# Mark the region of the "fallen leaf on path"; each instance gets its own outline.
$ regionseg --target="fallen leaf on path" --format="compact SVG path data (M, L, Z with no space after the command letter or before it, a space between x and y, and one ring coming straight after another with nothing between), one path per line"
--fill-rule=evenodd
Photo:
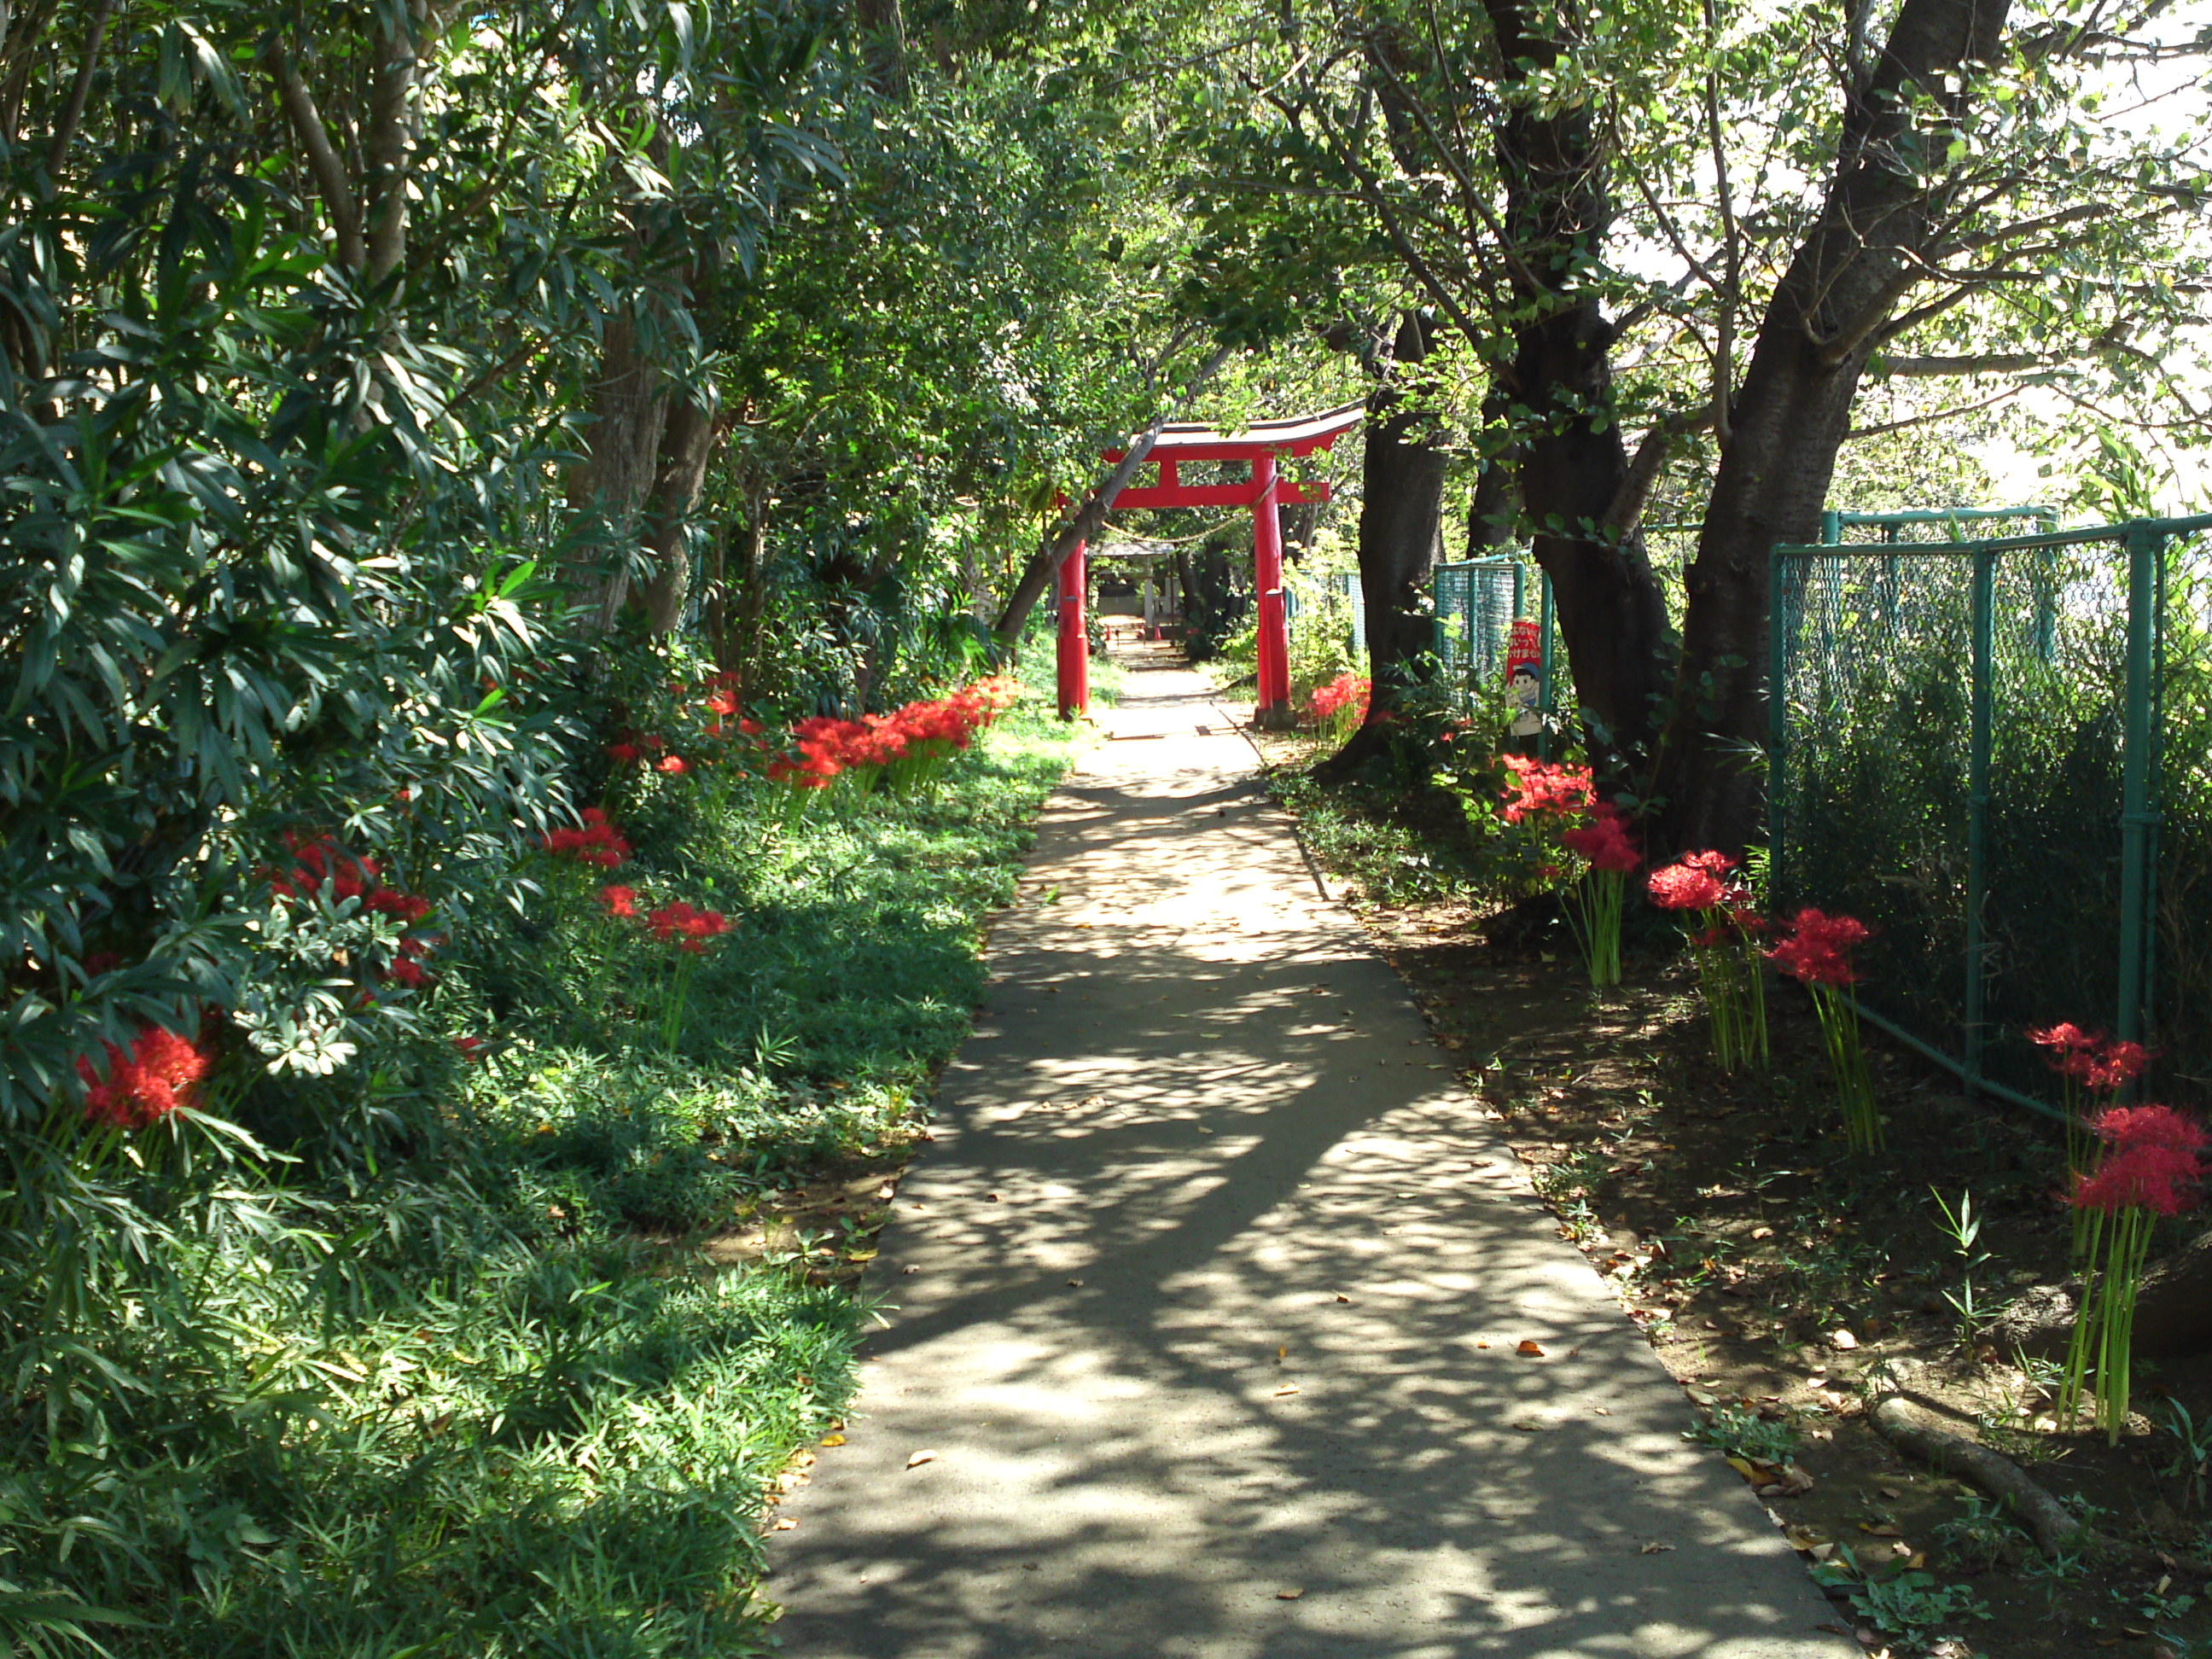
M1301 1588L1291 1588L1275 1591L1275 1598L1286 1601L1294 1601L1302 1597L1305 1591Z
M920 1273L923 1270L918 1266L908 1266L901 1270L902 1276L909 1276Z
M1881 1495L1887 1498L1895 1499L1902 1498L1904 1494L1902 1488L1882 1484L1876 1488Z
M1532 1340L1522 1340L1516 1345L1516 1352L1522 1356L1530 1357L1544 1357L1547 1352L1541 1345Z
M1334 1298L1337 1304L1350 1304L1352 1299L1347 1296L1339 1294Z
M796 1528L799 1523L797 1519L787 1516L777 1519L771 1526L770 1531L784 1531Z
M904 1466L909 1469L939 1460L940 1454L933 1449L922 1449L912 1453Z
M1610 1408L1603 1407L1593 1407L1595 1414L1609 1417L1612 1413Z
M1830 1334L1828 1340L1832 1346L1838 1350L1848 1351L1856 1349L1859 1345L1858 1340L1853 1333L1845 1328L1838 1328Z
M1874 1536L1889 1538L1902 1537L1900 1528L1890 1523L1871 1523L1862 1522L1859 1525L1862 1531Z
M1810 1552L1828 1541L1822 1534L1810 1528L1798 1526L1785 1527L1785 1540L1794 1550Z
M1639 1547L1639 1554L1649 1555L1674 1551L1678 1547L1674 1545L1654 1541L1647 1541Z
M1066 1282L1068 1286L1079 1288L1083 1286L1085 1282L1081 1278L1069 1279Z
M1697 1384L1687 1384L1685 1391L1693 1402L1701 1406L1712 1407L1720 1403L1719 1396Z
M1750 1236L1754 1240L1761 1240L1772 1237L1775 1231L1773 1228L1762 1226L1753 1230Z
M1527 1432L1539 1432L1543 1431L1547 1425L1536 1421L1524 1419L1515 1421L1511 1426L1516 1430Z
M826 1447L846 1444L846 1437L842 1434L831 1434L824 1437L818 1443Z
M1296 1383L1285 1383L1273 1391L1277 1397L1296 1395L1301 1391Z

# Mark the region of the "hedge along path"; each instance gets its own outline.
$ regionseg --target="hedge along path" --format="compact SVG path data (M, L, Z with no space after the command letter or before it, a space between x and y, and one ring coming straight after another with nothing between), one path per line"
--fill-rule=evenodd
M1139 671L1083 767L1048 805L1021 897L994 932L991 1002L942 1082L935 1139L899 1189L866 1289L884 1300L844 1445L824 1450L775 1541L769 1592L787 1608L777 1631L791 1659L1834 1659L1856 1653L1759 1501L1717 1455L1685 1443L1684 1397L1456 1084L1399 981L1323 890L1255 777L1255 754L1194 672Z

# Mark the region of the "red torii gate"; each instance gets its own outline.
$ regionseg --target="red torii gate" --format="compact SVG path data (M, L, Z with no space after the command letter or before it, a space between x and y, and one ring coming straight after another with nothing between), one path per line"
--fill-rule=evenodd
M1278 460L1327 449L1364 416L1364 403L1352 403L1314 416L1260 422L1234 435L1198 422L1165 425L1142 464L1157 466L1158 483L1125 485L1108 504L1108 509L1249 506L1254 513L1255 585L1258 608L1257 724L1287 723L1291 717L1279 506L1327 501L1331 493L1328 483L1285 483L1278 477ZM1061 565L1058 592L1057 667L1060 717L1073 718L1088 707L1086 545L1079 541ZM1180 464L1192 461L1249 461L1249 478L1218 484L1183 484L1179 477ZM1127 451L1109 450L1103 459L1118 463Z

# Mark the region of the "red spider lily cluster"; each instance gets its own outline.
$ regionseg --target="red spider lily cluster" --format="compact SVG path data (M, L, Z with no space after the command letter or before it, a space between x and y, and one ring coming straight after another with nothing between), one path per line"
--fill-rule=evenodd
M1817 986L1850 986L1860 977L1850 961L1850 950L1871 937L1871 930L1853 917L1843 915L1830 915L1808 906L1790 920L1789 935L1765 954L1779 969L1807 984Z
M638 890L627 884L610 884L601 888L599 899L605 912L612 918L641 921L657 939L690 954L703 954L712 940L729 933L733 926L723 913L700 908L678 900L648 910L641 908Z
M1309 713L1316 723L1350 727L1364 722L1371 697L1370 679L1346 672L1326 684L1315 689L1309 699Z
M77 1073L86 1085L85 1113L88 1119L123 1129L141 1128L192 1103L196 1090L212 1066L214 1054L182 1036L151 1025L143 1030L126 1050L110 1042L104 1044L108 1066L104 1081L88 1057L76 1061Z
M1642 863L1641 853L1627 822L1613 804L1597 799L1591 770L1508 753L1498 757L1509 775L1500 817L1510 824L1535 821L1538 830L1580 859L1583 871L1561 896L1593 986L1603 988L1620 981L1620 926L1627 874ZM1565 872L1540 860L1538 867L1547 880L1559 880Z
M2070 1198L2075 1207L2109 1212L2137 1206L2169 1218L2194 1206L2203 1174L2203 1156L2212 1140L2203 1124L2168 1106L2153 1104L2106 1109L2092 1121L2091 1129L2110 1150L2095 1173L2077 1176Z
M1626 823L1609 803L1598 803L1590 807L1588 823L1562 830L1558 837L1564 847L1582 857L1595 870L1624 874L1635 869L1641 861L1641 854L1629 832Z
M704 953L712 940L730 932L732 924L723 913L697 908L680 900L650 910L643 918L648 928L659 941L674 944L678 950L695 954Z
M627 861L634 848L609 820L604 810L595 807L584 810L581 827L554 830L542 838L545 849L556 856L600 868L615 869Z
M393 917L411 929L428 916L434 904L423 895L405 892L386 884L377 860L347 851L328 836L313 837L288 831L282 839L295 861L292 869L270 873L271 890L276 896L307 905L324 896L331 902L356 900L362 910ZM379 974L387 981L417 989L428 986L434 978L420 962L436 941L433 937L410 931L398 939L396 956Z
M1749 891L1731 878L1738 861L1718 851L1697 851L1687 854L1676 863L1655 871L1647 880L1647 890L1656 907L1671 910L1729 911L1733 918L1741 921L1748 916Z
M1499 758L1510 774L1505 793L1507 803L1500 813L1505 822L1517 823L1533 814L1547 813L1565 815L1588 811L1595 802L1594 779L1589 767L1571 767L1516 754L1506 754Z
M2032 1043L2054 1051L2049 1062L2051 1071L2091 1093L2115 1093L2141 1076L2154 1055L2140 1043L2111 1039L2103 1031L2086 1031L2069 1021L2046 1029L2028 1028L2026 1034Z
M791 728L788 750L770 759L765 771L770 781L799 791L822 791L841 776L853 776L865 791L882 775L925 769L969 746L974 733L994 721L1016 700L1017 690L1010 680L994 678L976 682L945 698L912 702L889 714L848 720L823 715L799 721Z
M2154 1104L2108 1109L2090 1120L2089 1129L2107 1151L2093 1173L2076 1173L2069 1197L2081 1229L2075 1243L2082 1260L2083 1288L2059 1389L2058 1410L2063 1421L2073 1421L2085 1390L2094 1381L2096 1422L2115 1445L2128 1419L2135 1310L2158 1218L2179 1215L2197 1202L2211 1136L2199 1121L2167 1106Z
M1680 914L1713 1028L1716 1057L1725 1071L1765 1064L1769 1054L1763 975L1756 939L1766 924L1755 908L1753 892L1736 878L1737 860L1717 850L1696 851L1650 874L1645 888L1655 907Z

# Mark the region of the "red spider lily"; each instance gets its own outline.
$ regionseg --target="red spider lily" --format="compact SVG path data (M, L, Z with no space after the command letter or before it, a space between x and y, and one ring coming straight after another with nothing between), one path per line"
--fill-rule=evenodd
M2069 1021L2045 1030L2027 1027L2025 1034L2033 1044L2054 1049L2063 1054L2093 1047L2104 1041L2103 1034L2087 1032Z
M1601 805L1595 809L1589 823L1561 832L1559 841L1570 850L1580 854L1596 870L1625 873L1636 868L1642 858L1629 834L1626 823L1613 809Z
M1686 860L1653 872L1647 880L1647 890L1656 907L1672 910L1711 910L1722 908L1729 895L1726 882L1711 870Z
M334 902L356 901L363 911L392 917L410 928L425 920L434 907L431 899L382 884L382 871L374 860L350 854L327 837L312 839L288 832L283 839L297 861L292 871L270 877L271 890L277 896L305 903L322 896ZM417 988L430 983L432 976L411 958L426 953L430 942L416 934L398 940L395 959L379 973L382 979Z
M465 1035L453 1037L450 1041L453 1049L465 1059L473 1060L480 1056L485 1047L484 1039L479 1036Z
M627 766L636 763L641 757L638 745L624 741L607 744L605 752L618 765Z
M2166 1217L2180 1214L2195 1205L2202 1170L2197 1152L2177 1146L2146 1140L2120 1146L2094 1174L2078 1178L2069 1200L2077 1208L2110 1212L2137 1207Z
M609 915L619 918L634 918L639 915L636 902L636 892L633 887L621 884L609 884L602 887L599 896L601 903Z
M543 837L543 845L553 854L603 868L617 868L628 860L634 848L611 823L603 810L594 807L584 810L582 827L553 831Z
M375 860L349 854L329 837L310 837L287 830L281 838L296 860L293 870L271 876L271 889L278 896L307 902L314 899L327 884L333 902L361 897L382 875Z
M1532 812L1573 813L1589 808L1595 799L1593 776L1588 767L1574 768L1510 753L1499 757L1511 775L1505 792L1508 802L1500 814L1507 823L1518 823Z
M104 1042L107 1061L107 1078L101 1081L88 1057L76 1060L78 1074L87 1086L85 1112L88 1119L125 1129L143 1127L192 1103L196 1089L212 1065L213 1056L179 1035L150 1025L141 1031L126 1051L112 1042Z
M730 932L731 924L724 914L696 908L678 900L652 911L644 918L658 939L675 944L679 950L695 953L704 952L712 939Z
M2212 1134L2197 1120L2166 1105L2149 1104L2142 1106L2107 1109L2091 1121L2090 1127L2098 1136L2120 1151L2144 1145L2172 1147L2197 1157L2212 1145Z
M1317 722L1331 721L1343 714L1348 725L1364 721L1371 698L1371 681L1347 672L1310 694L1309 712Z
M719 715L726 716L735 715L738 711L738 700L734 692L728 690L722 690L708 698L706 706L712 712Z
M657 763L657 769L664 773L672 775L683 775L689 769L686 763L678 756L671 754L665 756Z
M1691 867L1705 871L1717 877L1725 877L1738 866L1739 860L1714 848L1687 853L1680 862Z
M1832 917L1808 906L1791 921L1791 935L1765 954L1780 970L1811 985L1849 985L1859 978L1850 960L1850 949L1870 937L1870 930L1854 918L1840 915Z

